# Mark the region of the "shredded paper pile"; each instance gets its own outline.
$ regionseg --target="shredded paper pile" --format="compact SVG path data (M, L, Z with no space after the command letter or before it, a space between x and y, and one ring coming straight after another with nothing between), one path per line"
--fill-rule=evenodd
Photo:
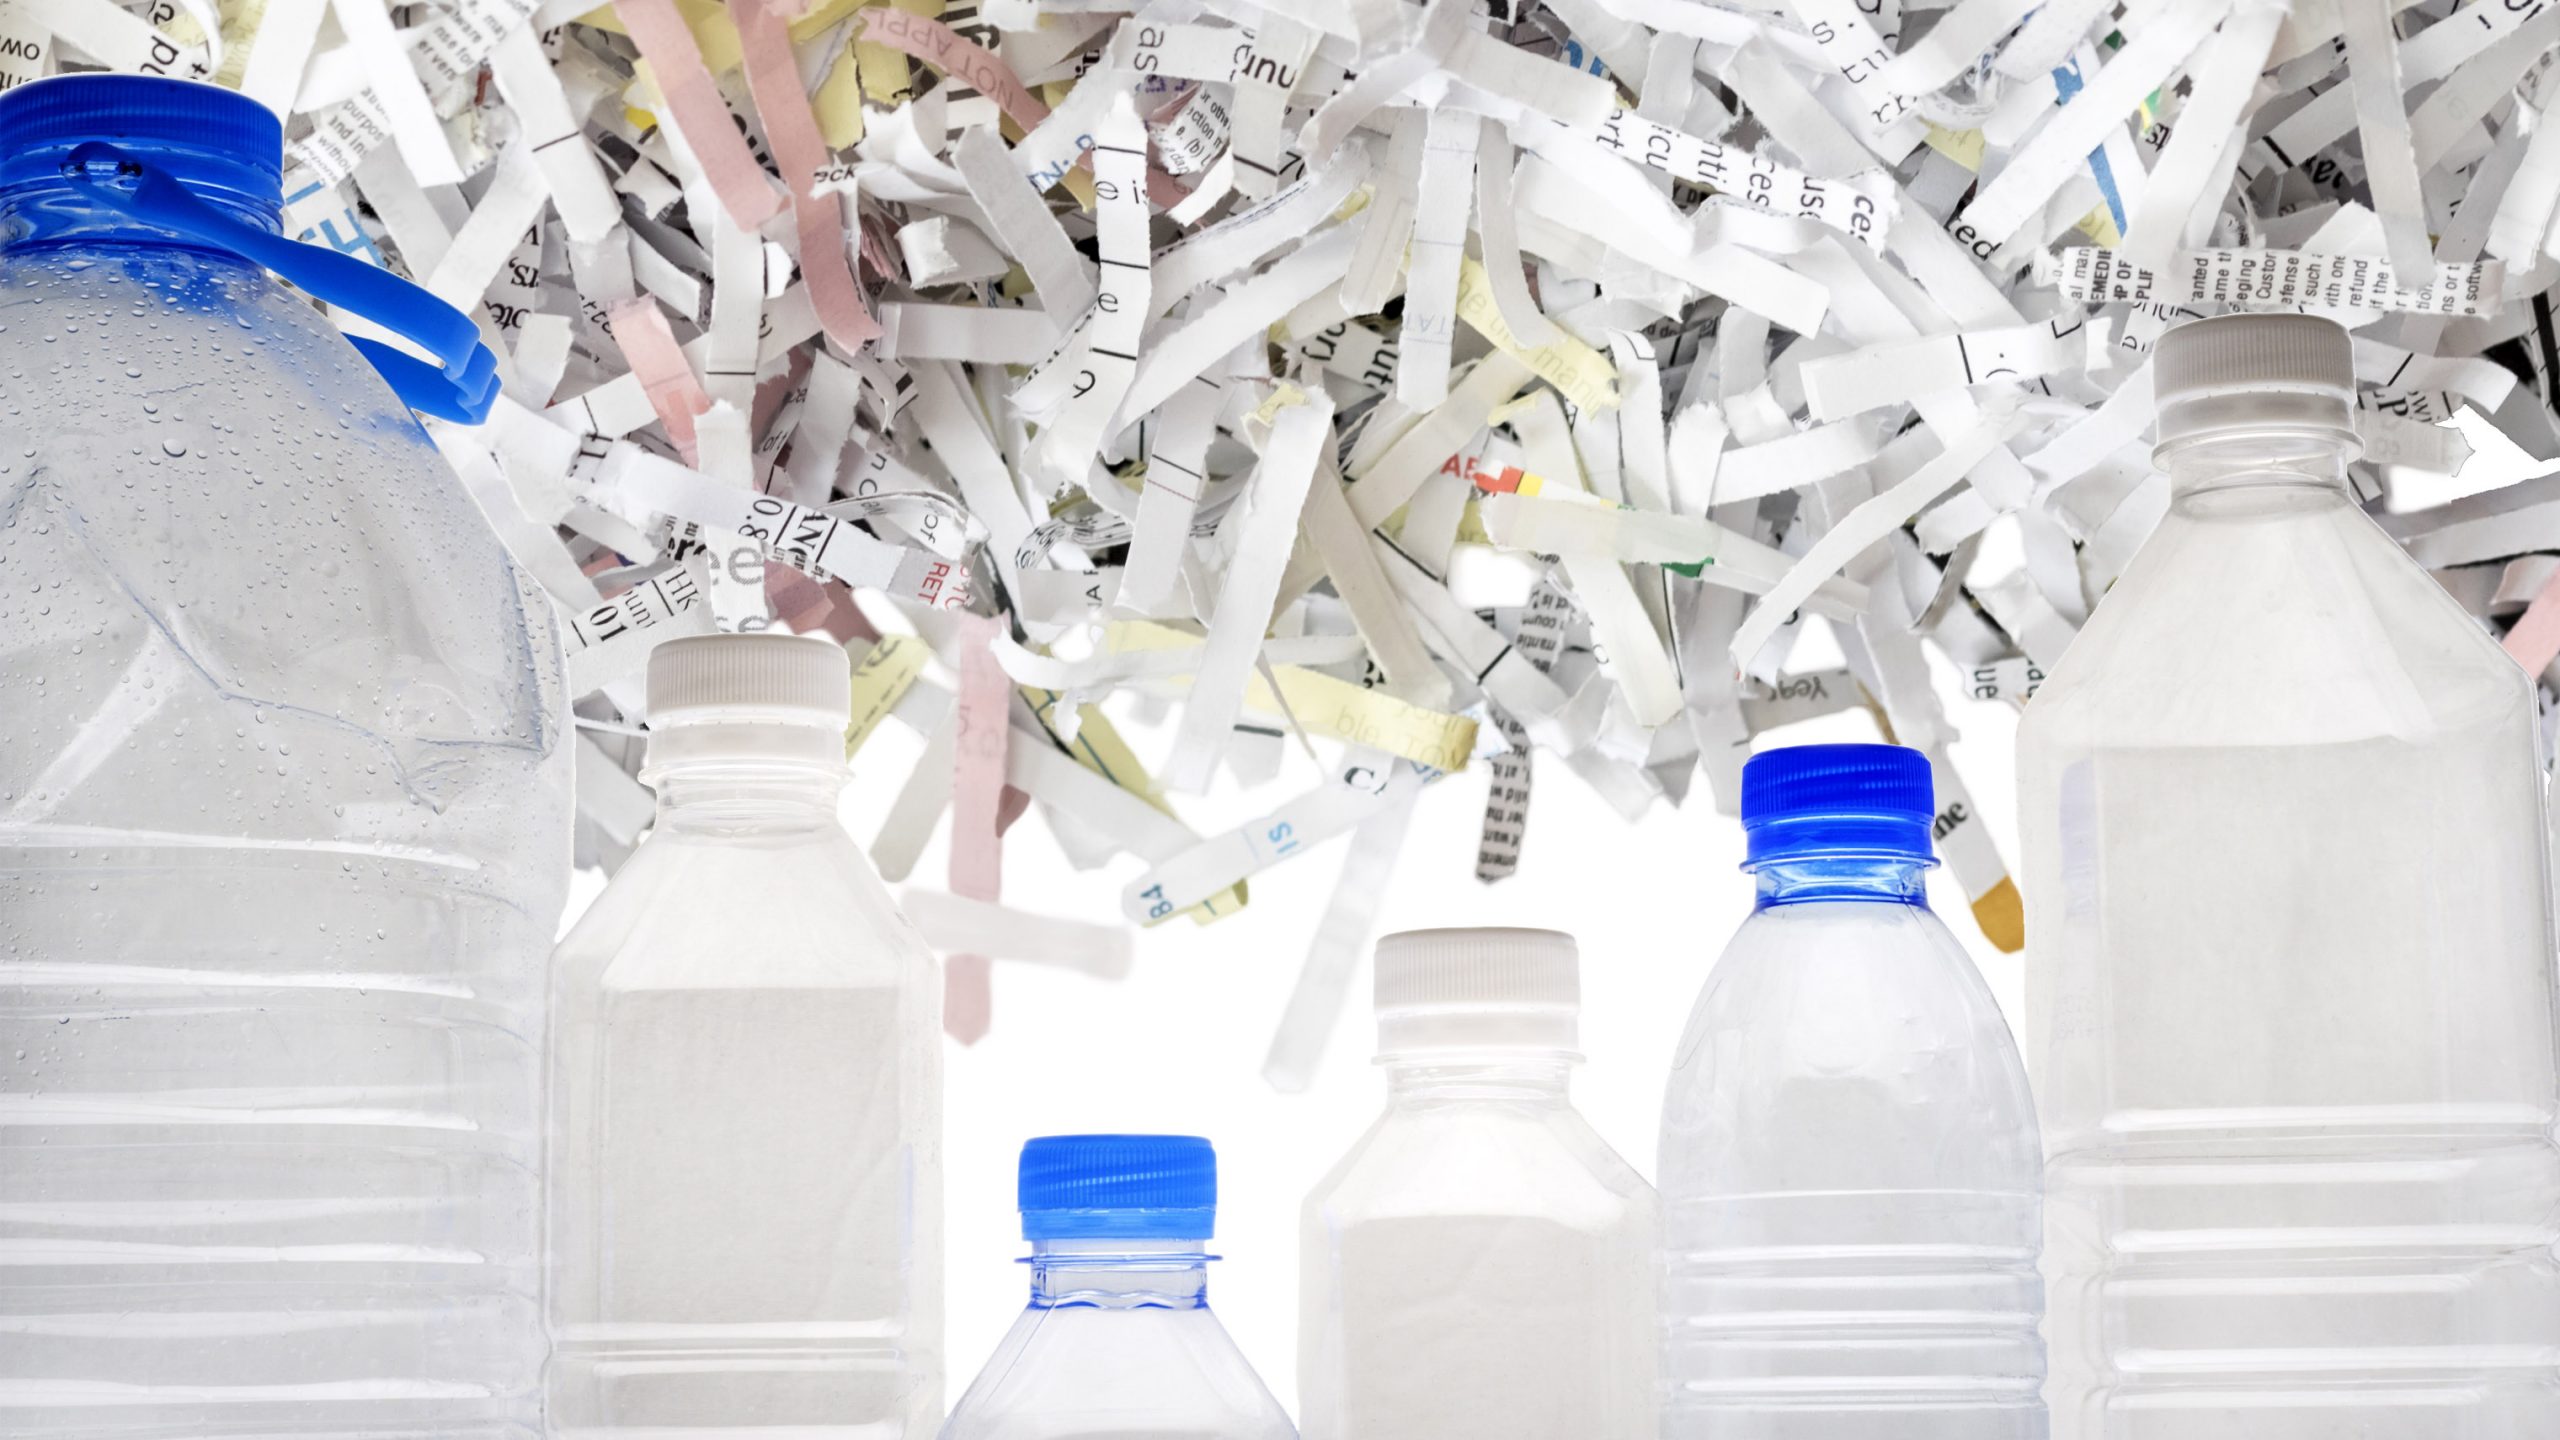
M1693 795L1729 812L1755 734L1854 706L1936 762L1941 850L1996 944L2020 943L2019 898L1953 767L1930 648L1985 702L2023 704L2169 503L2148 456L2151 345L2181 318L2239 308L2313 310L2351 327L2361 391L2359 495L2531 672L2560 649L2560 475L2420 509L2391 492L2460 469L2467 408L2535 458L2555 457L2551 288L2560 192L2560 6L2399 0L1429 0L888 0L479 0L389 7L371 0L0 0L0 85L95 66L216 79L287 115L287 231L400 271L480 318L505 390L486 427L429 426L513 553L558 602L578 704L582 858L615 863L651 816L636 768L649 649L675 635L772 626L841 640L855 669L855 747L889 720L924 739L874 847L892 880L949 824L948 885L908 899L949 960L949 1026L972 1039L989 1024L988 954L1116 970L1127 932L1003 908L1000 835L1035 805L1073 862L1112 873L1129 922L1214 921L1245 907L1251 877L1321 848L1350 851L1267 1066L1276 1084L1303 1084L1336 1014L1418 792L1455 783L1486 794L1478 875L1498 881L1519 862L1536 774L1591 787L1627 817ZM1221 772L1264 795L1250 824L1203 834L1180 814ZM1450 587L1455 564L1509 566L1525 603L1475 609ZM1104 716L1116 695L1168 717L1143 759ZM1843 666L1789 665L1804 626L1827 627ZM1280 781L1290 752L1318 754L1328 780L1302 794Z

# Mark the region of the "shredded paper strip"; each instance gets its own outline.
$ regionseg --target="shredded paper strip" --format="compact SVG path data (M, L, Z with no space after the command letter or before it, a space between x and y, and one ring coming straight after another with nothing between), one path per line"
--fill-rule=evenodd
M1940 848L1992 943L2022 943L2018 894L1952 763L1946 694L2022 706L2169 504L2148 459L2151 345L2179 319L2231 309L2306 309L2353 329L2362 394L2359 496L2546 687L2560 652L2560 475L2437 504L2471 450L2450 422L2464 410L2540 461L2560 457L2552 287L2560 254L2559 11L2474 0L1782 0L976 0L455 0L0 0L0 87L97 67L235 85L287 118L287 229L474 304L504 380L490 424L429 427L522 565L557 601L580 718L581 859L617 864L649 819L636 768L649 650L671 635L778 627L841 641L855 680L854 748L891 724L919 738L872 849L893 881L949 825L948 890L912 890L911 910L948 953L954 1033L988 1028L991 957L1120 974L1126 934L1002 904L1003 835L1028 806L1136 925L1222 921L1248 908L1252 878L1324 848L1349 857L1269 1057L1275 1084L1303 1084L1334 1024L1417 796L1432 786L1485 787L1478 876L1499 882L1535 847L1536 785L1588 784L1625 816L1693 797L1729 814L1755 737L1852 708L1937 764ZM1245 824L1195 827L1183 815L1223 773L1253 797ZM1512 587L1490 606L1452 573L1470 559ZM1165 719L1141 755L1110 716ZM1807 625L1838 659L1790 663Z

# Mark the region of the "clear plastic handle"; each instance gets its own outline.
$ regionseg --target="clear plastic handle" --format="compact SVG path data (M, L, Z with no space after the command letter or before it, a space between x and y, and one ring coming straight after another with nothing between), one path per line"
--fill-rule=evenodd
M64 166L64 174L101 203L154 228L177 233L229 251L276 274L316 298L386 327L436 357L432 365L377 340L347 337L412 409L449 420L476 425L486 418L498 392L495 361L469 316L418 286L384 270L326 248L293 241L236 220L198 199L178 182L110 143L94 141L77 146Z

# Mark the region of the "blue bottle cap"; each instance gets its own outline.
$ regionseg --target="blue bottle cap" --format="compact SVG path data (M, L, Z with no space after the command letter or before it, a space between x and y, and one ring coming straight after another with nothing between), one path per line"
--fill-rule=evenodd
M1018 1199L1025 1239L1207 1239L1213 1234L1216 1199L1216 1163L1212 1144L1202 1137L1150 1135L1078 1135L1035 1138L1024 1145L1019 1164Z
M281 204L283 133L278 116L257 101L223 86L163 77L115 73L85 73L38 80L0 93L0 187L59 180L71 152L83 143L104 141L170 175L189 188L271 216Z
M1744 765L1741 813L1747 839L1749 867L1784 859L1835 857L1931 858L1934 791L1929 761L1919 750L1884 744L1816 744L1775 749L1754 756Z
M373 337L350 337L350 342L411 408L464 424L484 421L498 395L496 363L470 316L408 280L323 245L300 244L280 237L282 132L276 116L253 99L215 85L131 74L83 74L35 81L0 94L0 190L27 189L37 206L81 217L80 237L188 245L230 253L273 272L317 299L384 326L433 357L427 361ZM26 238L21 233L0 234L0 244Z

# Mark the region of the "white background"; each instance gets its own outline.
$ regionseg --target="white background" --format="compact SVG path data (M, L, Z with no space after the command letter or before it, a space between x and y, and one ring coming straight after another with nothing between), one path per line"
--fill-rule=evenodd
M993 1033L972 1048L946 1044L946 1397L954 1403L1025 1304L1027 1280L1013 1196L1019 1146L1034 1135L1090 1131L1197 1133L1219 1150L1221 1202L1210 1303L1273 1392L1296 1413L1297 1212L1302 1198L1377 1116L1384 1090L1372 1064L1366 959L1312 1088L1278 1095L1260 1077L1262 1058L1315 928L1342 875L1339 839L1254 879L1245 910L1206 928L1181 918L1137 935L1133 974L1116 983L1018 962L996 966ZM1577 1105L1615 1149L1650 1177L1669 1057L1711 963L1751 906L1738 823L1715 812L1702 778L1681 808L1659 803L1637 824L1626 823L1559 763L1540 756L1520 872L1491 887L1473 878L1486 775L1480 765L1436 783L1421 796L1401 859L1386 885L1377 933L1449 925L1524 925L1571 931L1582 947L1584 1065L1573 1087ZM1007 833L1003 899L1021 910L1115 924L1121 888L1140 868L1127 858L1089 874L1071 869L1034 810ZM1951 756L2015 875L2014 709L1965 696L1954 668L1933 653L1932 666L1958 739ZM869 840L921 748L912 735L884 723L856 757L844 811L853 835ZM2393 497L2409 508L2508 483L2542 469L2466 410L2456 422L2480 452L2457 482L2402 475ZM1931 903L1974 958L2014 1026L2021 1015L2022 957L1994 951L1975 926L1963 894L1942 870L1932 875ZM1301 755L1273 783L1241 796L1229 785L1179 809L1204 835L1235 824L1318 782L1318 770ZM1759 746L1882 738L1868 713L1852 710L1761 737ZM1989 536L1974 576L1985 581L2020 563L2006 522ZM1820 627L1809 627L1789 669L1839 664ZM938 836L910 879L939 888L948 858ZM1168 736L1123 725L1143 759L1161 760ZM571 920L602 886L598 875L580 872L569 906Z

